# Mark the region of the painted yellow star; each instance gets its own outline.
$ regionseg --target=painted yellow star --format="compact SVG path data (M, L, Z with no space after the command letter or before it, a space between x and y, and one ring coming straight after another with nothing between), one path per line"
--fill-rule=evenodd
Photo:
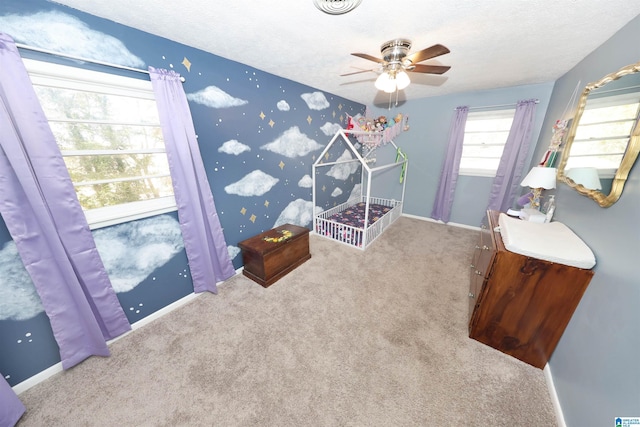
M190 69L191 63L185 56L182 62L182 63L188 71L189 73L190 71Z
M334 111L332 113L333 118L335 118L337 113Z
M243 207L240 211L242 215L245 215L247 211L244 207Z
M268 200L265 200L264 205L265 207L269 207L269 203L270 204Z
M270 126L270 127L274 128L273 127L275 123L273 120L270 120L268 123Z
M281 161L278 166L281 168L282 171L283 169L285 165L286 164L282 161Z
M262 111L261 111L260 115L259 116L263 121L266 116Z
M250 221L252 221L254 224L256 219L257 219L256 215L252 214L250 218L249 217Z
M312 120L313 120L310 115L309 115L307 119L308 123L311 124Z
M323 185L322 190L324 193L326 190L326 186Z
M329 156L330 158L328 151L325 155L325 160L329 160Z
M339 110L342 110L343 107L342 104L339 104L338 106Z
M344 117L341 115L340 116L340 122L343 122L344 121Z

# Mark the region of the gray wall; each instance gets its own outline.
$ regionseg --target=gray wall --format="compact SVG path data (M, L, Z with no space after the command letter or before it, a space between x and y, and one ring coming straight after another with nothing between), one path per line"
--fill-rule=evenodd
M640 301L640 274L634 271L640 251L640 165L633 168L620 200L610 208L601 208L592 200L582 196L562 184L555 190L557 205L554 219L563 222L576 232L594 251L597 261L595 275L551 359L549 364L567 426L614 426L614 418L620 416L640 416L640 323L638 316ZM537 120L532 145L531 166L539 161L551 140L553 123L558 119L574 117L575 102L571 103L572 94L577 86L581 88L626 65L640 61L640 17L637 17L555 83L517 87L423 99L409 102L392 109L378 108L371 111L372 116L385 115L393 117L399 110L409 116L410 129L395 140L408 155L410 161L404 212L415 216L429 217L436 192L442 160L445 154L448 131L454 107L461 105L474 107L515 102L520 99L538 98ZM491 182L488 178L460 177L452 210L451 222L478 226L486 208Z
M454 109L459 106L479 107L509 104L515 105L517 101L527 99L539 99L530 151L532 152L539 136L553 87L553 83L539 84L504 88L421 99L407 102L391 109L383 108L372 109L369 115L375 117L382 115L393 116L400 112L409 117L409 131L401 134L396 138L396 143L408 154L409 164L404 209L404 213L424 217L430 216L436 194L442 163L445 156L448 142L448 134ZM485 214L491 186L493 178L460 176L457 183L454 202L452 208L451 222L475 226L479 226Z
M556 191L557 208L554 219L563 222L575 231L594 251L597 261L594 277L589 286L549 363L567 426L614 426L614 417L623 416L640 417L640 276L636 270L640 251L640 166L636 164L630 174L620 200L610 208L601 208L593 201L576 193L564 184L560 184ZM637 17L556 82L541 136L533 158L540 157L550 141L553 122L562 118L575 88L580 81L580 88L624 66L640 61L640 17ZM573 117L575 106L571 106L565 118Z

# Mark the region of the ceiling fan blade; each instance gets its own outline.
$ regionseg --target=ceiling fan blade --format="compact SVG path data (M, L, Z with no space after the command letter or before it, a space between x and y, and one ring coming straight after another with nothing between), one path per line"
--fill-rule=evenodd
M342 76L347 76L361 73L370 72L375 72L375 69L371 69L369 70L362 70L354 72L343 74L339 75Z
M365 59L376 62L380 63L384 62L384 60L380 58L375 57L371 55L362 53L352 53L352 55Z
M437 44L422 50L409 55L407 57L411 62L415 64L419 62L439 56L446 54L450 52L448 48L440 44Z
M416 64L413 69L409 69L406 71L422 73L437 74L443 74L451 68L450 66L429 65L421 64Z

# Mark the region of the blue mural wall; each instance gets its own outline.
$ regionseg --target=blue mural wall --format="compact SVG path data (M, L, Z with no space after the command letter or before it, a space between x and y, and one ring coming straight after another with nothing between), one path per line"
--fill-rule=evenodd
M4 0L0 5L0 31L9 34L19 43L79 57L141 69L150 66L175 70L186 78L184 88L188 98L203 159L234 268L242 266L238 242L281 224L290 223L310 227L312 219L312 165L338 128L345 127L347 116L365 112L362 105L206 52L43 0ZM97 246L115 290L130 322L135 322L191 293L193 289L176 214L170 213L93 231ZM46 315L4 223L0 220L0 372L13 386L59 362L58 350ZM322 178L328 198L319 209L345 202L359 182L357 167ZM149 78L139 74L21 50L23 56L141 78ZM331 151L328 159L341 156L343 152Z

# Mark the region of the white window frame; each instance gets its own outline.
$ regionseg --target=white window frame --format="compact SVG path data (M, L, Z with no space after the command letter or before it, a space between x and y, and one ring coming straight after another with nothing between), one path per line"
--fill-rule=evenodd
M57 64L32 59L22 58L34 86L44 86L88 91L151 100L156 101L150 81ZM92 209L83 211L91 229L99 228L170 212L177 210L175 197L173 195L148 200L132 202ZM152 150L136 150L135 153L166 153L165 149L154 149ZM82 154L104 155L111 154L97 150L83 151ZM62 155L78 155L77 151L62 151ZM117 182L117 178L109 182ZM123 153L132 151L121 151Z
M500 118L505 119L511 119L510 128L512 124L515 113L515 108L506 108L497 110L472 111L467 114L467 124L472 121L477 121ZM462 166L463 159L469 160L476 157L465 156L465 143L468 148L466 135L472 132L468 132L465 123L465 141L463 141L463 150L461 160L461 164L458 175L486 177L495 177L497 172L497 165L495 169L478 168L474 167ZM508 137L508 128L507 130L507 134L503 140L488 139L487 144L489 145L502 147L502 153ZM474 132L478 134L483 132ZM490 131L486 131L486 133L490 133Z

